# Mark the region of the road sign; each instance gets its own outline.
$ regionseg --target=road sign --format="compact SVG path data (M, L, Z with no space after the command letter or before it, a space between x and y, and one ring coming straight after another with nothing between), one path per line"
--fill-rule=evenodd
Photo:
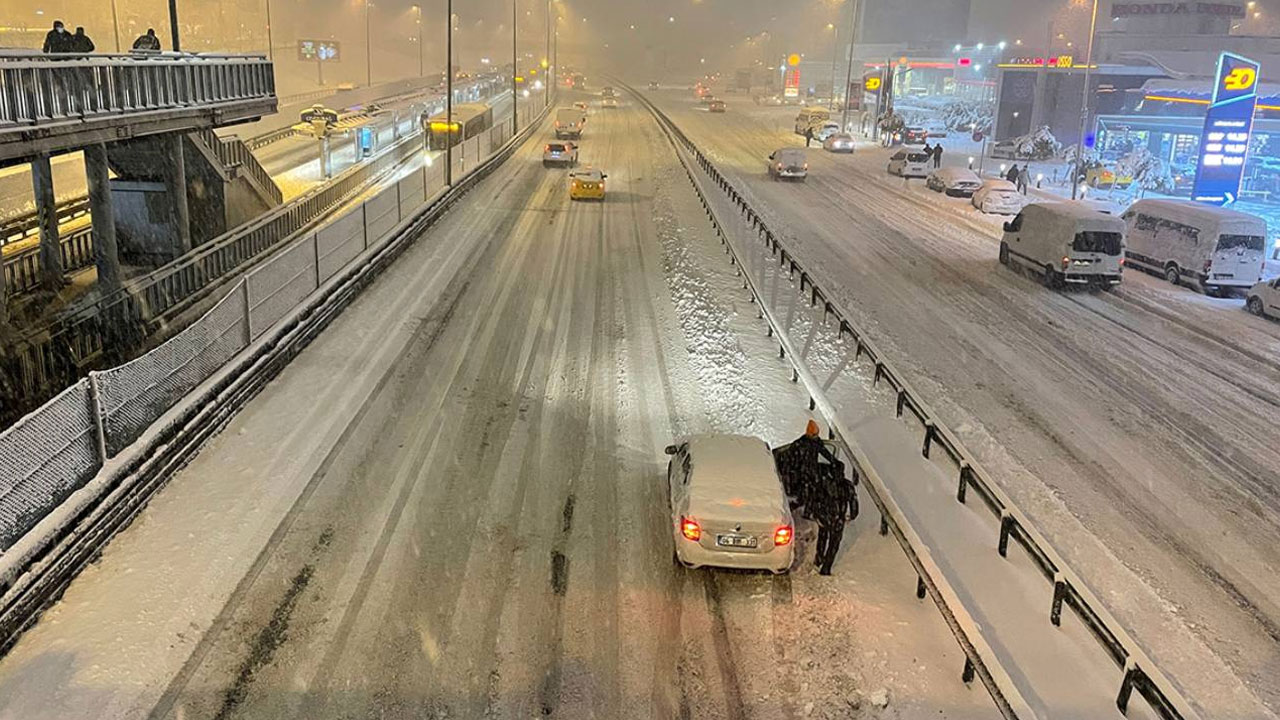
M1213 98L1206 115L1201 137L1197 170L1192 192L1192 200L1220 206L1230 204L1238 196L1245 162L1250 142L1257 96L1257 83L1260 67L1257 62L1231 53L1223 53L1220 57Z
M329 40L298 40L298 60L306 62L314 61L327 62L340 62L340 42Z

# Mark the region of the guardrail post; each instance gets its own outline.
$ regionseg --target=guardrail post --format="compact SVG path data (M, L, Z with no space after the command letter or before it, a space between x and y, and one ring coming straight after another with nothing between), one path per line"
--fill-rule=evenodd
M245 327L244 340L246 347L250 344L253 338L250 287L250 275L246 275L242 281L242 291L245 310Z
M922 452L923 457L929 458L931 445L936 432L936 426L932 420L925 420L925 431Z
M922 576L917 575L916 595L917 599L924 599L927 593L927 589L922 577Z
M1067 593L1067 584L1063 579L1061 573L1055 573L1054 582L1054 590L1050 618L1052 624L1056 627L1061 627L1061 614L1063 602Z
M883 536L887 535L889 531L888 521L886 516L882 512L880 519L879 530L879 534Z
M967 489L969 484L972 471L971 466L966 462L962 462L959 474L959 480L957 492L957 500L962 504L966 502Z
M319 288L322 282L320 266L320 260L318 242L318 232L312 234L312 239L314 267L315 287Z
M90 413L93 419L95 435L95 447L100 464L104 464L108 461L105 426L97 377L97 372L89 372L89 393Z
M1122 681L1116 700L1116 705L1119 711L1123 714L1127 713L1127 707L1135 684L1138 680L1141 671L1130 659L1126 661L1124 674Z
M369 246L369 235L367 227L367 207L365 203L361 203L361 207L362 223L361 223L363 239L363 247L367 250Z
M973 681L975 674L975 667L971 659L966 656L964 667L962 673L962 680L966 685Z
M895 415L898 419L902 417L905 402L906 394L904 390L900 389L897 391L896 408Z
M1014 520L1007 510L1002 511L998 547L998 552L1001 557L1007 557L1007 551L1009 539L1014 524Z

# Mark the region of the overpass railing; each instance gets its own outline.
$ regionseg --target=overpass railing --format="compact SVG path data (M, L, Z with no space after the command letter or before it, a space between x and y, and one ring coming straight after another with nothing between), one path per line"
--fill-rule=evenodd
M275 96L272 63L263 56L237 55L34 54L27 52L0 52L0 130L66 120L217 104Z

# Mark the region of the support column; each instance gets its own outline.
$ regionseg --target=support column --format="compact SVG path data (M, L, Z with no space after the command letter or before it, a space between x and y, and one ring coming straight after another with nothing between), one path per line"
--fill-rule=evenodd
M121 273L118 255L113 207L111 199L106 149L104 144L86 146L83 151L92 222L97 273L97 281L100 294L105 295L121 288Z
M40 233L39 262L42 285L47 289L56 290L64 284L55 196L52 179L50 157L45 153L36 157L31 164L31 172L33 184L33 193Z
M192 249L184 153L184 142L182 133L170 133L165 139L167 159L165 176L167 193L170 197L171 205L171 220L173 224L174 236L177 241L175 254L180 255L188 252Z

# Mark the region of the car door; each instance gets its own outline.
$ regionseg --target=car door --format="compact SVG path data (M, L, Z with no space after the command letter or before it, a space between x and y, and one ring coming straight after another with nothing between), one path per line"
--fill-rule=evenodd
M1264 287L1262 297L1266 312L1272 315L1280 315L1280 277L1273 280Z
M688 452L687 445L680 448L669 463L668 472L669 493L673 526L679 522L679 516L683 509L688 490L688 485L691 469L691 459Z

